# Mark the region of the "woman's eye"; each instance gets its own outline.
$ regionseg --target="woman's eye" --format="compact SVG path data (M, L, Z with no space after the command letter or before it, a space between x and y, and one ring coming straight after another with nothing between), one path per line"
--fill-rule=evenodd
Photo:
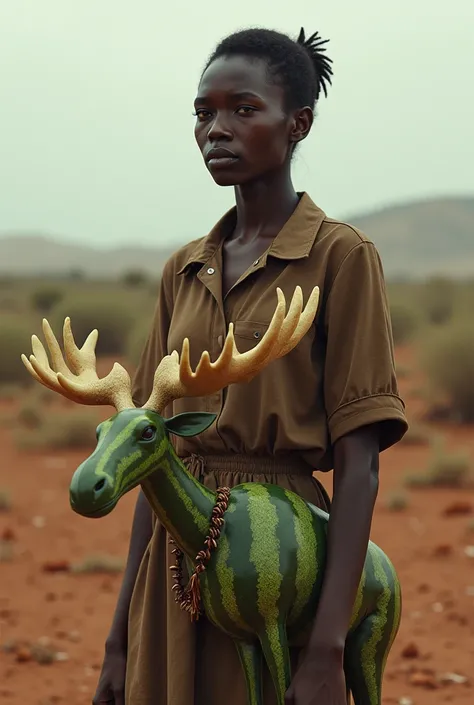
M242 115L248 115L256 111L255 110L255 109L251 107L247 106L241 106L236 112Z
M149 441L154 439L156 433L156 429L152 426L148 426L142 431L142 435L141 436L142 440L143 440Z
M210 113L208 111L202 110L198 110L193 113L193 115L198 119L196 120L202 121L208 118Z

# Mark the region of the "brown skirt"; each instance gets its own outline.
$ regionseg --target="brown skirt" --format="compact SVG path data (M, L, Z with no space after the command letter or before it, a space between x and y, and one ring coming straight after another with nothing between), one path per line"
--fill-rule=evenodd
M174 562L164 527L157 520L153 535L140 567L130 607L126 691L126 705L242 705L246 705L246 692L242 670L236 649L230 638L219 631L202 616L197 623L192 624L188 615L175 603L169 566ZM204 458L193 456L184 460L191 473L214 491L219 486L233 486L246 482L264 482L276 484L292 491L324 510L329 511L329 499L323 487L313 476L310 468L303 462L292 458L237 456L211 456ZM276 700L268 672L265 668L265 705L275 705ZM298 649L292 652L293 664L298 660Z

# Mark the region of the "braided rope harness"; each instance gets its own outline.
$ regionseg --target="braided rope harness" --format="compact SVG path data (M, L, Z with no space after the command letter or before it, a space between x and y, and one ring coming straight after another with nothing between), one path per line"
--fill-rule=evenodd
M211 514L209 532L204 542L204 547L197 555L195 559L195 567L186 587L182 585L183 578L182 563L184 555L172 538L168 542L174 546L172 552L175 556L175 564L170 567L174 580L172 588L175 594L175 600L184 611L188 612L192 621L197 621L202 611L199 575L205 571L213 550L217 549L217 541L220 535L224 521L224 515L228 507L230 496L230 489L226 487L216 489L216 501Z

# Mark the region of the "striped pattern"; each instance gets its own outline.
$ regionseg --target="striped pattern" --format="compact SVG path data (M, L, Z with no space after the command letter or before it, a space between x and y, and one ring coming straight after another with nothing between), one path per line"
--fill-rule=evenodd
M201 594L207 617L235 640L247 684L249 705L262 705L261 658L263 654L272 675L279 705L284 705L284 695L290 681L289 643L307 632L313 621L321 589L326 558L327 515L290 492L274 485L248 483L232 489L223 529L218 544L201 579ZM114 506L121 496L140 483L154 511L191 563L203 546L216 496L190 475L173 450L160 417L151 411L125 410L99 426L97 450L77 470L71 487L75 494L75 509L86 514L101 510L91 489L104 480L101 498L105 508ZM398 631L401 609L400 586L393 566L381 550L371 541L353 609L346 649L345 674L356 705L381 705L381 684L388 654ZM139 442L143 428L152 422L158 429L154 443Z

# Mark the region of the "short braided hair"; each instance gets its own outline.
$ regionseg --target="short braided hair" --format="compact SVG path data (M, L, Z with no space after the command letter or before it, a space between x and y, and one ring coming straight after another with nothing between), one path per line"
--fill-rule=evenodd
M271 77L285 89L287 109L295 109L308 106L314 109L322 91L327 98L328 87L332 82L332 60L325 55L327 40L321 39L317 31L306 39L303 27L295 41L287 35L270 29L257 28L238 31L228 36L221 41L209 58L204 70L208 68L212 62L221 57L242 56L265 61Z

